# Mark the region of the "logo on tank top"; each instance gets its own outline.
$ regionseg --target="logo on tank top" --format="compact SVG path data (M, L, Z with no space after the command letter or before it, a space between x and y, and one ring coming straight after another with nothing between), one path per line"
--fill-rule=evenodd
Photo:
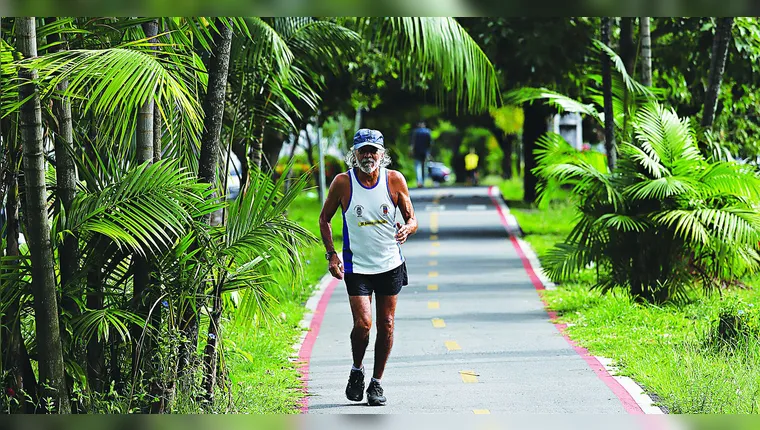
M357 217L362 217L363 212L364 210L363 206L359 205L358 204L355 208L355 213Z
M383 215L384 217L389 215L389 205L385 204L382 204L380 207Z

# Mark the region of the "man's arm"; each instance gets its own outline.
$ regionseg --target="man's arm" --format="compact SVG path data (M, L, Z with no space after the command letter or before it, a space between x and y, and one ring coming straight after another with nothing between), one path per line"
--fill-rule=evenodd
M396 240L402 244L406 241L409 235L416 233L418 226L406 181L403 175L399 172L395 171L390 172L391 187L392 191L397 196L397 206L401 212L406 224L402 226L397 223L398 231L396 235Z
M331 221L341 203L346 189L350 186L348 177L344 172L335 177L331 184L319 217L319 223L321 236L326 252L335 252L332 234ZM333 277L339 279L343 279L343 267L340 259L336 253L330 256L328 264L328 268Z

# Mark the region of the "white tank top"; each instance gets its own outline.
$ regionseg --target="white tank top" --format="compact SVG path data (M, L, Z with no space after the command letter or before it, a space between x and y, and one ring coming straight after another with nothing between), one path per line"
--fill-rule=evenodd
M400 245L395 239L396 230L395 226L396 208L390 195L387 169L380 167L378 182L372 187L368 188L361 184L355 176L355 172L351 168L347 173L350 179L350 195L348 207L343 209L343 253L344 269L346 273L373 274L383 273L396 268L401 265L404 261Z

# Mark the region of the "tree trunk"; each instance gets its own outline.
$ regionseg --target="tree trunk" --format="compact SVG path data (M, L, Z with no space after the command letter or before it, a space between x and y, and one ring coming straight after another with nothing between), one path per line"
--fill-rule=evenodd
M524 107L523 140L524 178L524 195L523 200L527 203L533 203L536 199L536 191L537 179L533 171L536 166L535 157L533 151L535 147L535 142L548 131L548 120L549 110L545 104L539 100L535 100L532 104L526 103Z
M62 347L60 335L58 306L56 294L56 282L47 210L45 173L41 110L39 96L33 83L28 82L19 89L20 100L27 100L21 108L21 139L24 155L25 191L27 203L29 231L28 243L34 270L32 278L34 294L39 373L43 397L50 396L53 400L55 412L70 413L69 397L65 379ZM16 20L17 41L20 52L27 58L36 57L36 37L35 18L29 17ZM31 81L37 78L37 71L20 69L19 78L23 81Z
M652 86L652 59L651 42L650 17L640 17L641 56L642 78L643 85L650 87Z
M232 37L232 30L217 19L216 25L220 33L214 33L214 45L211 55L209 71L208 90L203 104L205 114L199 166L199 180L214 186L218 161L219 145L223 116ZM193 354L198 341L198 327L197 314L190 308L184 312L181 327L188 341L181 346L179 363L180 373L189 362L191 354ZM204 222L210 223L210 216L204 216ZM216 347L212 353L216 355Z
M2 369L8 372L9 385L15 392L14 396L22 405L15 411L22 412L33 412L33 406L37 398L37 388L36 379L30 363L20 328L21 324L20 304L19 299L15 298L2 315L0 329L0 354L2 358ZM19 257L19 191L18 182L20 155L20 150L17 139L10 136L11 132L9 125L7 130L3 130L3 138L7 148L7 182L2 185L8 189L6 207L7 218L5 222L6 246L5 255L9 257ZM25 393L31 397L31 404L24 401Z
M89 386L92 391L98 393L103 392L105 385L105 344L95 336L89 339L86 347L87 365L87 377ZM87 274L88 293L86 299L86 307L91 310L98 310L103 309L104 302L103 297L102 280L100 264L96 264ZM103 236L99 235L94 240L101 241L105 239ZM94 260L100 262L99 257Z
M56 128L54 135L54 142L56 165L57 193L56 210L68 214L76 194L77 173L73 153L73 130L71 108L71 104L69 99L54 98L52 102ZM63 292L61 307L72 315L79 315L79 310L75 300L66 293L69 283L74 277L79 267L79 261L78 238L72 234L66 234L62 245L59 249L60 271L61 284ZM61 93L65 92L69 85L68 80L63 80L56 89ZM49 42L54 43L61 41L61 35L54 33L47 37ZM65 43L52 48L54 52L60 52L68 49ZM45 23L53 24L58 18L48 18ZM62 221L58 231L64 231Z
M610 59L606 52L601 53L604 107L605 123L605 147L607 155L607 163L611 172L616 164L616 149L614 129L614 117L612 101L612 80ZM610 45L611 22L611 17L602 17L601 42L608 46Z
M214 47L211 55L208 84L208 89L203 106L205 115L200 157L199 178L206 183L213 184L216 178L216 171L218 162L219 144L225 100L225 93L230 55L230 49L232 37L232 30L221 22L216 22L219 33L214 33Z
M248 149L248 155L249 165L261 168L262 161L264 128L265 126L264 121L254 121L254 128L252 131L253 138Z
M732 18L719 18L713 41L708 89L705 98L705 103L701 125L706 128L711 128L713 123L716 111L717 101L722 81L731 35L734 19Z
M138 114L136 144L138 164L152 164L154 157L154 101L151 95L140 108ZM145 317L147 316L147 300L146 295L150 286L150 277L151 267L147 256L136 254L132 256L134 263L133 292L133 307L136 314ZM144 328L136 324L132 324L131 330L132 344L132 376L134 380L141 369L140 363L146 355L151 356L150 340L148 336L144 337L142 346L140 342ZM146 37L151 38L150 43L157 43L156 37L158 30L158 20L141 24Z
M633 76L636 57L636 49L634 37L634 18L630 17L621 18L620 46L621 58L625 66L626 71L629 76Z
M513 134L507 135L501 129L494 127L490 129L496 139L503 154L501 163L502 173L502 178L507 179L512 179L512 159L513 145L515 137Z
M218 358L217 349L219 341L220 332L219 327L222 310L222 303L221 292L222 282L218 282L215 287L212 311L209 316L209 322L207 338L207 342L204 351L204 376L203 385L205 397L209 401L213 400L218 370Z

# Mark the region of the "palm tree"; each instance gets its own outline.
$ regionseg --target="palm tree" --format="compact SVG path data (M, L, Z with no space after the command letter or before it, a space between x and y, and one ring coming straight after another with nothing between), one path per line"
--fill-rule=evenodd
M728 52L728 47L731 40L731 36L734 20L731 16L727 18L719 18L714 36L711 56L711 60L707 91L705 97L705 101L701 125L706 128L711 128L714 118L717 104L717 100L721 84Z
M604 103L603 101L604 113L605 147L609 169L613 170L616 164L616 149L614 127L614 109L612 101L612 80L610 60L606 53L601 53L602 81ZM606 46L610 46L611 18L607 17L602 17L601 39L601 43Z
M42 119L39 96L32 81L37 78L37 73L32 69L23 69L19 71L19 79L26 82L19 90L19 99L25 101L20 111L21 129L21 144L23 148L26 204L25 212L28 219L28 240L32 263L35 268L32 278L34 287L36 332L37 332L39 372L43 395L52 399L52 406L56 412L70 413L68 390L64 376L63 354L60 336L58 304L56 294L56 285L47 209L45 170L43 154ZM17 41L20 52L27 58L37 57L36 38L36 24L34 18L21 18L16 21Z
M545 179L573 185L573 193L578 196L579 221L563 243L557 245L546 257L547 272L554 280L563 280L594 262L598 266L599 279L596 287L605 292L621 286L637 300L660 303L670 300L683 300L695 277L705 289L718 288L760 268L757 244L760 239L760 216L755 209L760 200L760 180L751 167L734 162L711 162L701 154L689 121L678 117L674 111L652 102L639 110L634 119L635 138L620 145L621 158L615 171L607 174L585 160L558 135L547 135L541 142L539 175Z
M652 85L652 54L650 22L650 17L640 17L640 29L641 51L641 57L642 77L641 81L644 86L651 87Z

